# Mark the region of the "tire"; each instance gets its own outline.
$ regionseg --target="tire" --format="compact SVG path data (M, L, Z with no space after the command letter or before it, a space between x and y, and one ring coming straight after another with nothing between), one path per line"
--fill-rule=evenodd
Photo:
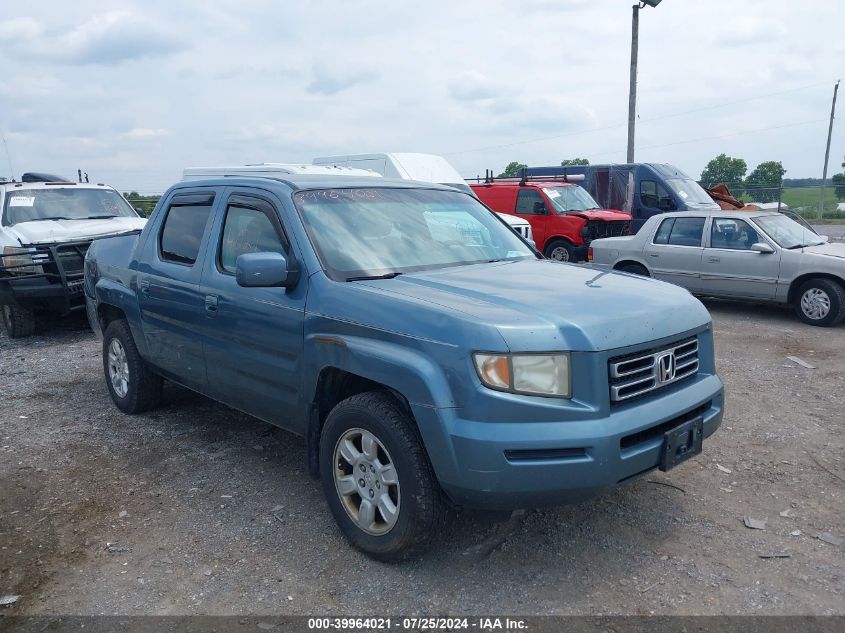
M641 276L650 277L649 271L641 264L633 263L628 263L618 267L616 270L627 273Z
M118 409L127 414L135 414L153 409L160 403L164 379L150 371L139 354L126 321L120 319L111 322L106 328L103 338L103 366L105 380L111 397Z
M567 240L558 239L550 242L545 248L544 255L547 259L564 262L575 262L575 251L573 246Z
M845 291L840 284L828 279L816 278L805 282L800 286L795 296L794 309L799 319L805 323L816 326L827 327L838 325L845 317Z
M319 456L320 475L327 502L342 532L352 545L374 558L384 561L397 561L415 556L429 546L443 519L446 505L414 422L390 394L382 392L364 392L350 397L337 404L328 416L321 433ZM368 436L374 440L370 451L364 447ZM373 512L361 511L365 504Z
M35 312L32 309L21 306L15 302L10 302L1 305L3 324L9 337L12 338L21 338L33 335L36 331L37 319Z

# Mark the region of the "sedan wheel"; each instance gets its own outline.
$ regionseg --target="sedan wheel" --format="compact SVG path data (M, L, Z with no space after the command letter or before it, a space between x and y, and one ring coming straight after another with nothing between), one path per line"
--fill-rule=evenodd
M824 290L817 288L810 288L801 296L800 304L802 312L810 319L816 321L823 319L830 313L831 305L830 297Z
M793 306L796 314L803 322L815 326L828 327L836 325L845 318L845 289L838 283L833 280L825 278L816 278L804 282L797 290L794 296Z
M371 535L384 535L393 528L399 515L400 497L400 485L393 462L383 443L371 432L358 428L347 430L339 439L335 448L335 459L334 478L336 490L347 513L360 529Z

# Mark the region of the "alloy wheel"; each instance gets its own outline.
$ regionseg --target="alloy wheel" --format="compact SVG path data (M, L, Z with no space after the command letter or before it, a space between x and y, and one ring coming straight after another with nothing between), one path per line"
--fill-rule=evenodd
M388 533L395 525L399 515L400 501L400 485L394 463L382 442L372 432L359 428L348 429L339 439L334 450L334 477L335 487L345 510L354 523L366 533L379 536Z
M129 387L129 371L127 357L124 349L121 343L118 339L112 339L109 345L108 352L108 369L110 381L115 392L120 398L126 397Z

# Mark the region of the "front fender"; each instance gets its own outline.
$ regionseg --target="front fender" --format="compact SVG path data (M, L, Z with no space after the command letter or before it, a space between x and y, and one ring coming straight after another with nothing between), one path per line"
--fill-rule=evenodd
M423 351L395 342L362 337L333 334L313 334L306 337L305 345L307 362L310 366L305 373L309 383L304 386L304 393L311 396L312 402L316 392L318 378L323 370L330 367L345 371L389 387L402 395L411 405L437 408L457 406L442 367Z

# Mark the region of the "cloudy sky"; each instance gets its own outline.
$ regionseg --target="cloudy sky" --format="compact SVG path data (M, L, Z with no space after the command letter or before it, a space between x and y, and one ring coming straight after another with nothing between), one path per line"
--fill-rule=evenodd
M265 162L308 162L317 155L381 151L418 151L445 155L467 178L516 160L534 165L554 164L567 157L586 156L593 162L625 162L631 0L400 1L143 0L45 0L39 3L5 3L0 16L0 126L8 153L0 147L0 176L41 169L71 176L80 167L123 190L162 192L188 166ZM845 74L845 3L841 0L669 0L641 12L637 160L673 163L697 177L708 160L720 152L747 159L750 169L762 160L781 160L791 177L820 176L833 83ZM845 151L844 113L834 129L830 172L838 171ZM845 93L838 111L845 113Z

